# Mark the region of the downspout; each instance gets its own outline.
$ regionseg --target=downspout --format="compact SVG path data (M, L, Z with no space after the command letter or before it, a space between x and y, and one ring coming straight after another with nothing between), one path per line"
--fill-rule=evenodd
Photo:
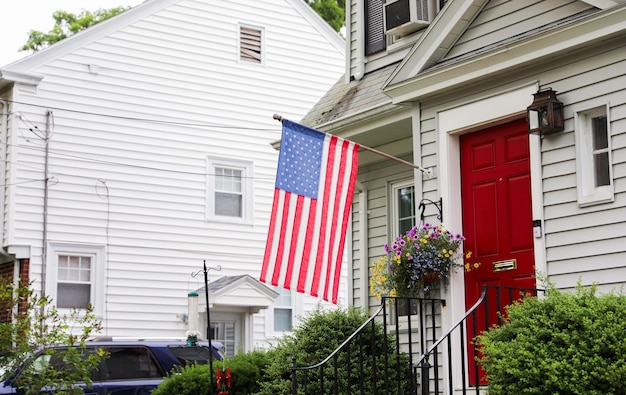
M0 160L0 173L5 187L0 195L0 240L4 245L5 235L5 224L4 220L6 191L8 188L7 176L6 172L7 154L8 147L7 143L8 139L8 124L7 120L8 116L8 105L4 100L0 99L0 153L1 151ZM2 249L3 245L0 245Z
M369 271L368 240L367 205L368 195L367 190L361 182L357 181L356 186L359 193L358 197L359 201L359 231L360 235L359 240L359 252L360 272L362 273L360 277L360 293L359 297L362 301L362 307L364 311L369 311ZM354 289L351 285L349 289Z
M42 243L42 265L41 292L42 296L46 296L46 279L48 232L48 207L49 177L49 142L51 133L52 111L48 110L46 114L46 125L44 139L44 182L43 205Z
M363 0L358 0L356 2L358 9L356 13L356 20L355 27L357 38L355 52L355 66L354 79L358 81L362 79L365 73L365 63L364 54L365 38L364 5ZM350 49L352 42L350 32L347 28L348 40L347 39L348 50L347 54L351 53ZM346 15L353 15L349 7L350 3L349 0L346 4ZM348 83L351 68L348 63ZM351 57L347 56L349 62ZM347 19L349 23L349 16Z

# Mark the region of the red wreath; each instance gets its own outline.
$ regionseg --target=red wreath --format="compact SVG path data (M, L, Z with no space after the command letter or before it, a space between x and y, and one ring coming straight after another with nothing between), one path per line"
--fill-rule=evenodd
M231 386L231 371L229 366L226 371L222 371L219 369L217 369L216 374L216 380L217 378L216 386L218 390L218 395L228 395L228 390Z

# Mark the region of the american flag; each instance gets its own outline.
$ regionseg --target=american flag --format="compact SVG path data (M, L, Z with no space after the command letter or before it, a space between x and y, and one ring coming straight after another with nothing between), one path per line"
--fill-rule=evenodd
M260 280L266 283L318 297L337 304L342 259L358 166L358 144L287 120L283 120L282 138L270 224Z

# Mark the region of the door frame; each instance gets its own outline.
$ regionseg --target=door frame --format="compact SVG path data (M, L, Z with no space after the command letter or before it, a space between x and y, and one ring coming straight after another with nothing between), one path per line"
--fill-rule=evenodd
M538 84L534 82L506 90L502 89L489 95L485 94L471 102L466 102L445 108L436 113L437 147L438 156L437 175L438 188L443 204L443 216L446 228L459 232L462 228L461 192L460 135L475 132L525 117L527 106L532 103L533 94L537 92ZM533 220L540 220L543 225L543 195L541 179L541 138L537 135L529 135L532 212ZM450 283L444 296L449 307L442 312L442 324L448 328L465 314L465 287L463 270L452 273ZM547 273L545 254L545 239L542 232L541 237L534 237L534 252L536 273Z

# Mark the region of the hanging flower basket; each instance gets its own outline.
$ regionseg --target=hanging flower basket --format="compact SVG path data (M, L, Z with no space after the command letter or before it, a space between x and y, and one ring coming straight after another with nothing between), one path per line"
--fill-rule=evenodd
M465 239L461 234L452 234L442 226L436 226L427 223L420 227L415 226L405 234L396 238L390 246L386 244L385 249L386 254L381 256L379 260L373 263L370 285L371 294L379 298L383 296L400 297L427 297L435 286L439 285L445 288L448 284L451 271L455 268L460 267L471 270L479 267L480 263L464 264L462 254L457 252ZM466 258L471 257L471 252L467 252Z

